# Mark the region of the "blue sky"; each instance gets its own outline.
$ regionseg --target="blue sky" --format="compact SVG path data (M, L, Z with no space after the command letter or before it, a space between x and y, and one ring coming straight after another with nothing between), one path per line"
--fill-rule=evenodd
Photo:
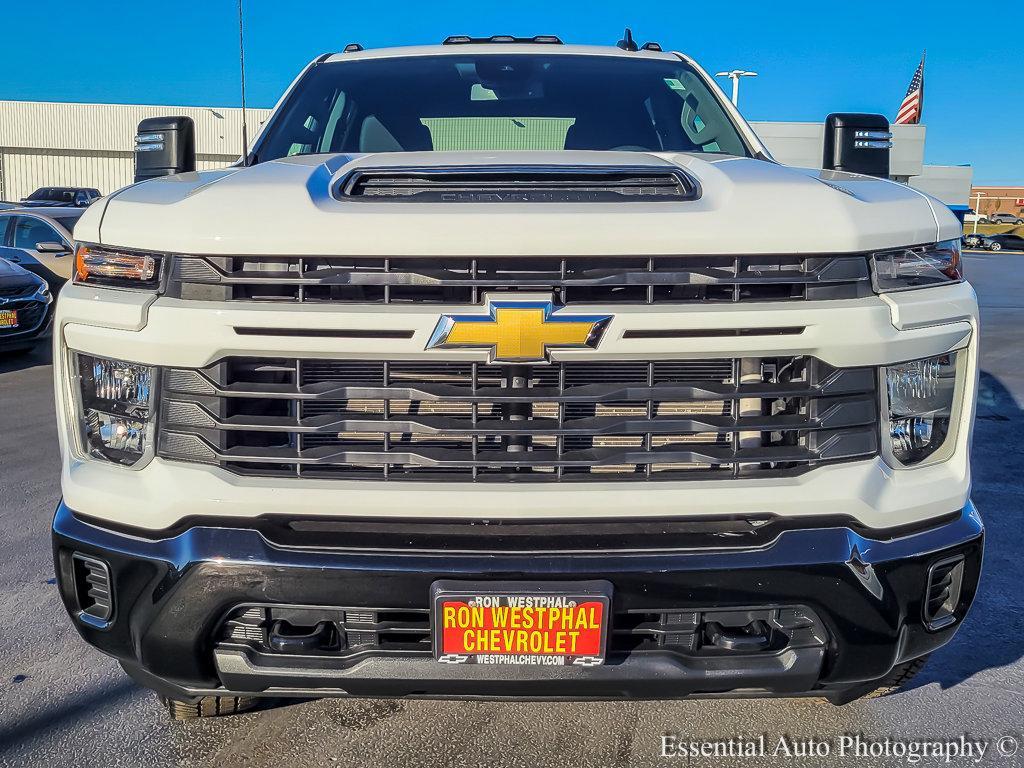
M449 34L557 34L570 43L613 44L628 24L640 41L657 40L666 48L686 51L712 72L735 67L756 70L761 76L742 83L740 106L748 120L820 121L831 111L872 111L893 118L924 48L928 51L924 121L928 126L926 162L937 164L972 164L977 184L1024 184L1024 99L1019 84L1019 25L995 46L980 42L1000 37L999 24L969 18L969 4L946 2L825 3L819 2L689 2L522 0L512 3L453 0L369 2L245 0L248 101L251 106L271 106L299 69L314 56L357 41L368 47L437 42ZM4 41L0 48L0 99L232 106L238 103L236 0L181 0L171 3L88 0L84 2L10 3L4 10Z

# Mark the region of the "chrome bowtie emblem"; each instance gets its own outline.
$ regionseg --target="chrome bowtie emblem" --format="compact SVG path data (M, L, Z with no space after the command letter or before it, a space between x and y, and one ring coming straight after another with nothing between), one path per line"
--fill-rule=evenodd
M491 350L491 362L537 362L546 360L551 349L596 348L612 316L575 314L554 304L553 297L534 296L512 299L489 294L485 311L478 314L442 315L427 345L428 349L480 348Z

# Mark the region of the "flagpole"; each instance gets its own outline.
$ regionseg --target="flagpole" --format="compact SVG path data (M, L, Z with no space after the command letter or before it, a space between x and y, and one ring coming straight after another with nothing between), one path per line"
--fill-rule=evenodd
M244 49L243 26L243 0L238 0L238 18L239 52L241 99L242 139L242 166L248 166L249 162L246 104L245 83L245 66Z
M923 123L923 113L925 90L925 71L926 49L923 49L921 64L921 83L920 102L918 120L918 124Z

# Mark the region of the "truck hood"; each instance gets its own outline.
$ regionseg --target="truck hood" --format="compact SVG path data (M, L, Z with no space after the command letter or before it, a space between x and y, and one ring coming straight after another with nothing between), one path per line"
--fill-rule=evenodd
M671 153L561 151L557 152L446 152L300 156L263 163L252 167L182 174L130 186L87 211L74 231L78 240L159 251L205 254L372 255L557 255L762 254L854 252L923 243L960 236L958 221L942 204L907 186L874 178L833 172L790 168L762 160ZM433 202L342 200L331 194L340 179L357 168L484 166L627 166L660 169L681 168L700 184L700 199L685 201L572 202Z

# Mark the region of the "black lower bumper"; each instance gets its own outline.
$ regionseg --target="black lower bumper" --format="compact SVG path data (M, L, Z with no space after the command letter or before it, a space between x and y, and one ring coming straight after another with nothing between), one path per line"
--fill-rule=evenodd
M844 525L786 528L766 542L732 544L727 537L717 547L556 552L486 551L404 548L389 540L386 547L347 547L335 540L314 546L278 542L255 528L193 526L157 539L108 530L80 519L62 503L54 519L54 552L62 599L86 641L117 659L138 682L176 698L229 693L338 696L468 696L546 698L676 698L689 695L821 695L840 700L884 678L899 663L925 655L951 640L974 598L982 565L983 525L973 505L936 526L910 532L858 531ZM605 665L585 667L459 665L438 663L426 645L384 643L387 617L407 617L429 630L430 587L440 579L462 581L516 580L529 582L604 580L612 584L612 628L617 634ZM381 611L373 645L354 629L346 652L273 652L257 625L232 636L236 624L297 610L336 616L344 638L344 619ZM708 646L706 627L729 616L760 617L778 629L770 648L727 650ZM962 562L951 616L939 623L926 620L927 589L933 570L954 558ZM113 615L100 619L84 610L81 556L98 560L109 569ZM689 636L659 631L669 621L689 622ZM650 644L637 638L653 622Z

